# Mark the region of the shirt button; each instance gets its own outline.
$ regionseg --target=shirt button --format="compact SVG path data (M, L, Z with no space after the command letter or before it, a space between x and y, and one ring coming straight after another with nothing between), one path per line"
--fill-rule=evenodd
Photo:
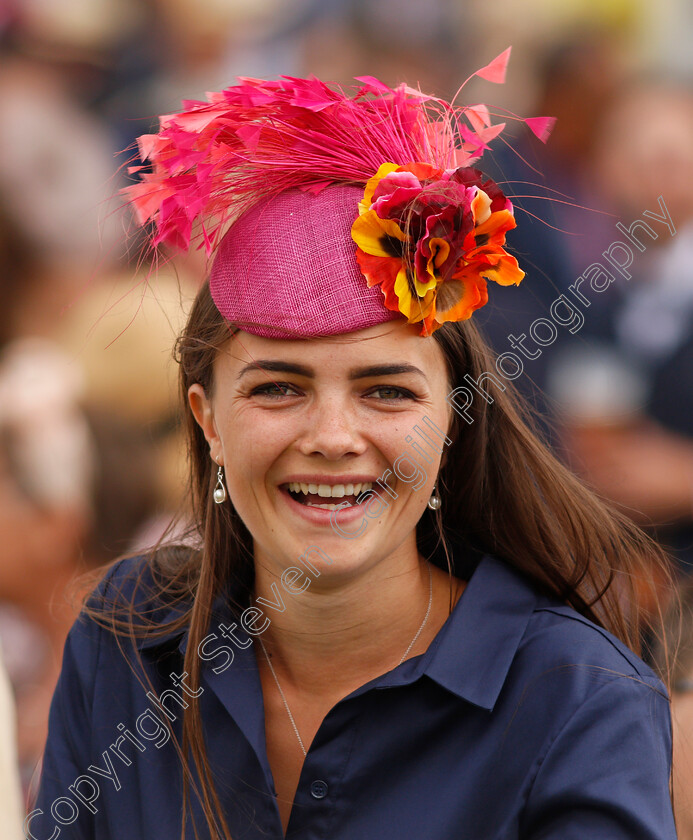
M328 785L323 780L317 780L313 781L310 787L310 792L312 797L319 800L324 798L328 792Z

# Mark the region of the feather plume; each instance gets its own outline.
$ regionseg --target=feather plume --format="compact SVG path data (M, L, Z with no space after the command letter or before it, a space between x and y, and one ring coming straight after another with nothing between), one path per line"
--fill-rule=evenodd
M365 185L384 161L401 165L423 161L443 170L473 164L488 147L487 143L502 131L505 123L493 125L486 105L459 106L403 85L393 89L371 76L357 78L358 87L329 86L315 77L300 79L284 76L277 81L239 78L237 84L220 92L208 93L206 102L185 101L181 112L160 117L160 132L141 136L138 141L140 158L150 163L151 171L139 173L142 180L124 189L140 225L154 224L153 245L167 244L187 249L194 237L211 254L231 221L258 200L295 187L316 193L333 182ZM494 81L502 81L508 56L508 50L476 74ZM536 123L529 125L543 140L550 126Z

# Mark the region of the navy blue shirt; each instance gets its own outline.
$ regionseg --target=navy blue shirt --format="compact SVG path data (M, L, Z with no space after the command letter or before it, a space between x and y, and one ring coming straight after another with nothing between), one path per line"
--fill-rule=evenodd
M541 594L525 576L488 554L480 560L454 610L425 653L370 681L339 702L323 720L305 759L286 836L295 840L512 840L671 840L676 837L668 786L671 761L671 725L667 691L648 666L617 639L559 601ZM112 634L83 618L74 625L66 644L62 671L53 701L40 790L27 827L36 840L87 838L102 840L173 840L180 835L182 774L174 747L157 717L165 706L179 736L183 702L193 702L181 668L187 633L139 643L145 669L156 690L149 698L127 664L133 653L126 641L122 653ZM254 649L241 630L233 657L217 652L223 641L219 625L235 618L220 598L209 630L218 636L208 641L198 696L207 736L208 754L234 840L283 837L266 750L262 693ZM138 560L121 562L108 576L120 585L142 565Z

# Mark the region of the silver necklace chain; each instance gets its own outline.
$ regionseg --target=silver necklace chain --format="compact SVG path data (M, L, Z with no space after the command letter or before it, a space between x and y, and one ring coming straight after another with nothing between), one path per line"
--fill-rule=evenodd
M257 636L258 640L260 644L266 660L278 689L284 706L286 710L304 756L304 758L307 754L302 740L296 724L283 691L281 687L275 671L261 637Z
M257 637L270 670L278 689L279 693L304 756L305 757L307 753L302 740L293 716L265 646L260 636ZM430 564L427 564L429 579L429 598L426 612L422 622L403 655L399 661L397 667L402 664L421 634L429 618L432 606L432 574Z
M432 606L433 593L432 592L432 575L430 563L427 566L429 578L429 596L426 613L423 620L410 643L405 652L399 661L398 666L402 664L406 658L422 632L428 620Z

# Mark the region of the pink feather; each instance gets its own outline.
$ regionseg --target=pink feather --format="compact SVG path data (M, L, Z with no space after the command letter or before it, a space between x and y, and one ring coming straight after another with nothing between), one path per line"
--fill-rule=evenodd
M546 143L551 133L556 122L556 118L552 117L534 117L525 119L525 122L533 133L544 143Z
M502 84L505 82L507 67L512 47L508 48L487 65L476 71L475 75L493 83Z
M140 182L124 189L140 223L155 222L154 244L164 243L189 248L192 236L198 237L209 254L232 219L262 198L295 188L317 193L330 183L366 183L384 162L396 163L427 162L442 170L473 163L503 129L504 123L493 125L486 105L480 104L465 108L424 94L403 84L393 89L371 76L359 77L360 87L329 86L317 78L297 79L287 76L271 81L240 77L237 85L207 95L207 102L187 101L181 113L161 116L159 133L139 137L140 156L151 163L151 171L144 174ZM498 83L504 78L509 49L476 74ZM549 124L538 118L527 122L542 140L549 129Z
M475 130L480 130L491 125L491 121L488 107L484 103L466 107L465 113L470 123Z

